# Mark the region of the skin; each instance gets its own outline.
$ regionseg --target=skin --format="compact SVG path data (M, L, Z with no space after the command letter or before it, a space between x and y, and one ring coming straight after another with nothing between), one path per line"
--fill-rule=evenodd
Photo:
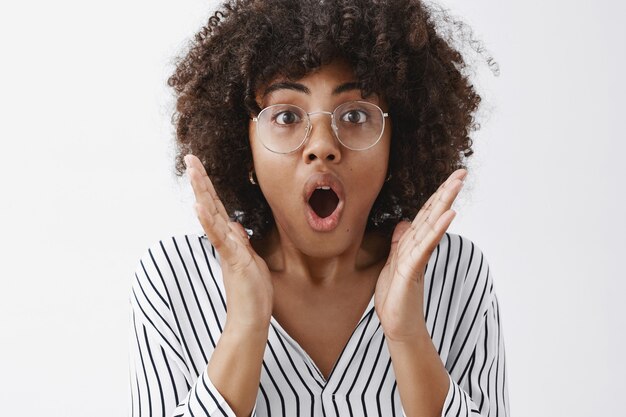
M337 358L373 294L377 278L384 264L389 247L389 242L374 234L366 236L364 232L368 214L387 176L391 130L388 122L379 143L365 151L353 151L341 146L331 129L330 116L320 114L312 116L312 130L302 147L292 154L277 154L266 150L257 136L256 123L250 123L249 134L255 170L259 185L272 210L277 227L265 240L253 241L254 248L266 261L271 273L275 296L273 302L273 315L281 325L307 352L318 366L324 376L328 377ZM337 61L296 82L278 78L260 90L257 100L261 108L280 103L296 104L307 111L331 111L341 104L353 100L367 100L386 110L386 104L375 95L364 99L354 84L355 80L352 70L345 62ZM312 230L306 219L307 202L302 197L305 182L313 174L331 172L342 183L345 195L343 212L337 228L327 233Z
M272 210L277 225L267 238L252 245L241 225L231 222L200 161L193 155L186 155L187 170L196 198L195 209L205 232L221 256L224 283L229 306L225 329L208 364L207 371L211 380L238 416L249 416L256 400L263 356L271 317L276 317L284 327L307 351L326 375L369 300L374 294L376 311L386 337L403 406L407 416L439 416L448 390L448 375L432 343L423 317L424 273L428 260L455 216L451 206L461 189L467 172L463 169L455 171L418 212L413 222L399 222L390 242L373 233L365 233L367 217L387 175L391 130L388 123L379 144L365 151L350 151L337 141L330 127L330 116L320 114L312 117L313 128L306 143L294 153L285 155L272 153L260 144L252 121L249 132L255 170L259 185ZM262 108L275 103L293 103L308 111L331 111L342 102L362 99L360 90L352 89L336 94L337 87L355 81L352 69L345 62L336 61L298 80L288 88L280 88L264 94L273 84L288 81L280 78L261 88L257 97ZM328 233L312 230L303 214L306 207L301 193L308 176L320 172L331 172L341 181L345 192L345 207L338 226ZM386 103L377 96L366 97L386 111ZM309 317L318 317L317 322L311 322ZM336 324L328 330L328 322Z

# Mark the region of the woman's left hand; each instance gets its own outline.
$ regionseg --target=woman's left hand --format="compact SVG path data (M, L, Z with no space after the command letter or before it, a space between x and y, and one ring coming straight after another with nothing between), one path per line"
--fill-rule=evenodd
M433 251L442 238L457 213L451 209L452 204L463 186L463 180L468 172L464 168L454 172L427 201L417 214L412 223L404 221L399 223L394 230L389 257L378 278L375 293L375 305L385 336L388 340L402 342L415 340L416 337L423 336L426 329L423 307L424 303L424 279L425 269Z

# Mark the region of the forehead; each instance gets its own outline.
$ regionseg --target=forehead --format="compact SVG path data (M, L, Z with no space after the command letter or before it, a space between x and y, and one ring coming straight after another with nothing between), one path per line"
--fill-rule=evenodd
M335 60L330 63L321 66L299 78L287 75L279 74L271 78L270 81L263 84L258 88L256 93L257 97L261 99L274 92L283 89L293 90L299 92L307 94L311 94L312 90L332 94L340 93L344 91L359 89L359 84L352 67L349 63L343 60ZM341 91L337 91L339 86L342 86Z

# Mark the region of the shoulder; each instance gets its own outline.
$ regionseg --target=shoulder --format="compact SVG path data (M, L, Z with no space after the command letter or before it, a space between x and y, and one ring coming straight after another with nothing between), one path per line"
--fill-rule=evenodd
M465 236L453 233L447 232L438 244L433 254L439 252L439 257L444 256L449 261L454 261L459 264L459 268L470 267L474 264L482 264L488 268L484 253L480 247L476 242Z
M189 233L165 237L149 245L140 258L138 267L151 265L157 273L161 273L165 270L170 269L177 269L180 267L189 267L200 260L208 260L213 262L219 264L219 256L205 235L201 234Z
M438 279L459 297L459 301L467 297L471 297L478 291L482 294L484 293L483 301L488 302L491 298L493 291L493 281L491 271L485 255L479 245L468 237L454 233L446 232L432 254L427 267L427 278L429 269L433 281Z
M132 320L136 327L141 323L148 337L170 352L182 368L187 367L189 360L206 363L202 352L205 345L210 349L209 341L215 346L213 337L222 331L226 313L226 306L220 265L214 249L206 237L198 234L182 234L164 238L150 244L139 259L133 277L130 297ZM196 331L200 335L203 345L186 351L193 359L189 359L183 352L183 347L189 346L185 341L198 337ZM207 306L211 307L211 315L207 314Z
M424 279L425 303L425 316L427 325L433 341L448 371L459 381L460 374L466 370L481 334L484 330L489 311L494 308L495 296L491 270L484 253L476 242L464 236L452 233L445 233L429 260Z
M140 257L137 263L132 284L134 296L142 297L152 300L159 300L169 308L169 295L173 292L180 292L181 286L199 284L208 277L214 281L221 280L221 269L217 252L204 234L195 234L191 233L171 236L159 240L150 244Z

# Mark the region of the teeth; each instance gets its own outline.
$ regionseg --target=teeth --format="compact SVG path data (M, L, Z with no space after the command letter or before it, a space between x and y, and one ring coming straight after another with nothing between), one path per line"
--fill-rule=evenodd
M331 189L330 186L320 186L322 187L318 187L315 189L329 190Z

